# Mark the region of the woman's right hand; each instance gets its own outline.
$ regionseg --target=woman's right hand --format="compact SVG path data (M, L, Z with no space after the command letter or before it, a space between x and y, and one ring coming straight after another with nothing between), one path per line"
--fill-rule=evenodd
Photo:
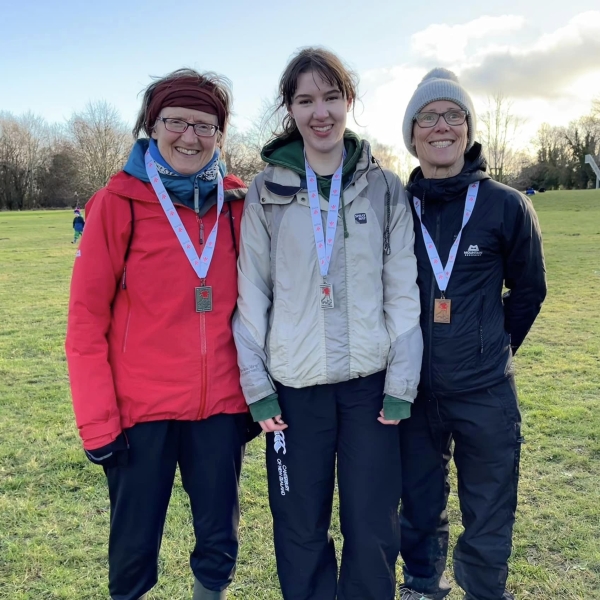
M282 431L288 427L284 422L280 414L274 417L263 421L259 421L260 426L265 433L278 431Z

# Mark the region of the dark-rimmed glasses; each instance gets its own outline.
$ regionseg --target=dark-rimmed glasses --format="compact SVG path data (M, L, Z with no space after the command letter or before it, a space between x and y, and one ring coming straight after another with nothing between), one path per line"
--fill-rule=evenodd
M172 118L165 118L159 117L156 119L163 122L166 129L171 132L178 133L184 133L189 127L193 127L194 133L200 137L213 137L218 129L215 125L203 123L189 123L180 119Z
M429 111L417 113L414 119L419 126L423 128L433 128L438 122L440 117L443 117L447 124L451 126L458 126L464 123L468 115L467 111L456 109L452 109L443 113L429 112Z

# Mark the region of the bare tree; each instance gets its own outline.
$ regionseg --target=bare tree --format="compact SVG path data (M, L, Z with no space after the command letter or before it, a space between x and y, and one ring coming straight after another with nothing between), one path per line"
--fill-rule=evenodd
M499 92L487 97L487 109L479 118L481 126L479 136L488 160L490 173L498 182L505 182L518 167L518 163L515 159L515 152L511 147L518 129L526 120L516 115L513 110L513 102L510 98Z
M248 185L257 174L264 168L264 164L261 158L260 149L256 144L250 133L246 132L241 132L231 125L228 131L224 149L223 157L227 167L227 171L239 177Z
M380 142L367 134L364 137L368 140L371 146L371 150L373 155L378 161L382 167L387 169L398 175L403 184L406 185L412 171L418 162L404 149L400 149Z
M126 125L121 119L117 110L105 101L89 102L84 111L73 115L67 125L68 134L77 156L79 178L78 187L83 197L87 198L107 183L109 178L123 167L132 145L133 141Z
M49 138L47 125L42 118L31 113L16 117L8 113L0 113L0 207L4 207L10 210L21 210L25 208L32 208L36 206L36 177L47 156L46 151Z

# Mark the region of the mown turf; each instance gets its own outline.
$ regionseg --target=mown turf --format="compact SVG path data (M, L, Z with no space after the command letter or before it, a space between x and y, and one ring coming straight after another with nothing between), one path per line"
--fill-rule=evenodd
M106 539L108 528L108 502L103 472L87 462L82 453L71 411L63 345L68 288L74 247L70 244L72 213L67 211L0 213L0 598L13 599L106 599ZM516 359L526 444L523 449L520 500L509 584L520 599L539 600L600 598L600 191L548 192L533 199L543 228L550 293L535 327ZM238 573L230 595L233 600L267 600L279 598L265 484L263 439L251 443L243 469L241 547ZM150 600L190 598L192 577L187 562L193 544L187 499L178 480L172 498L162 550L160 582L150 595ZM452 539L461 531L455 491L451 497ZM462 595L455 589L449 599L458 600ZM334 537L341 539L334 523Z

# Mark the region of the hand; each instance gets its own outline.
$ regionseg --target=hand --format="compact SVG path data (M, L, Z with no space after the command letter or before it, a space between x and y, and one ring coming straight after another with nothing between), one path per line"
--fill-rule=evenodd
M114 441L100 448L92 450L84 450L88 459L95 464L108 468L119 466L126 466L128 461L128 454L129 446L128 439L123 431Z
M400 422L400 420L389 420L385 419L383 409L379 412L380 416L377 419L379 422L385 425L398 425Z
M281 431L289 427L284 422L280 414L272 418L262 421L258 421L263 431L267 433L270 432Z

